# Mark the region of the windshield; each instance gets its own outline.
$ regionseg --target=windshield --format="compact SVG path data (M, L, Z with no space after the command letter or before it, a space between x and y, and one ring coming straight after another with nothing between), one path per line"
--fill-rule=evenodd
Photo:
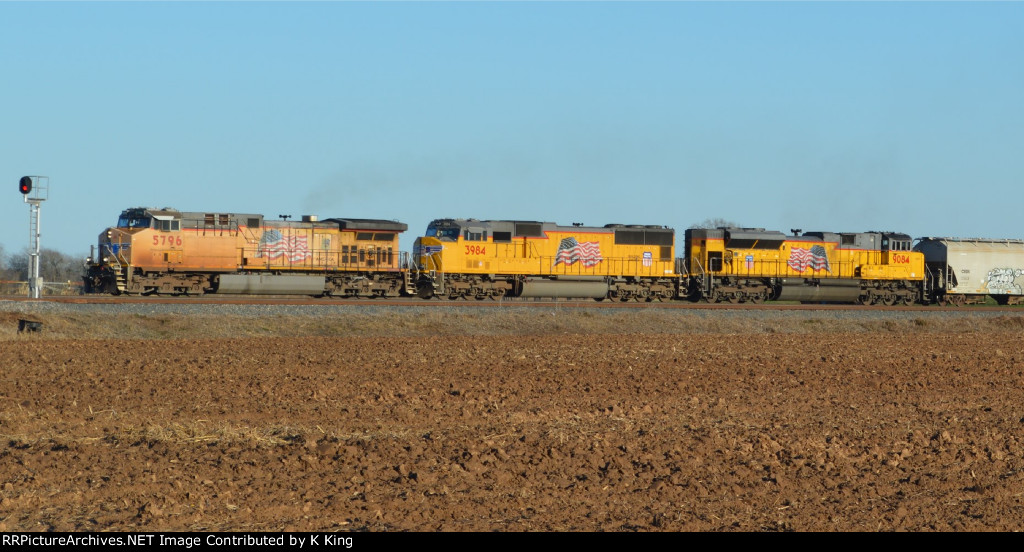
M458 227L451 226L445 227L438 227L432 224L428 226L426 234L427 237L435 237L442 240L456 241L459 237L460 231Z
M149 228L151 224L151 218L144 216L134 216L122 215L118 221L117 227L122 228Z

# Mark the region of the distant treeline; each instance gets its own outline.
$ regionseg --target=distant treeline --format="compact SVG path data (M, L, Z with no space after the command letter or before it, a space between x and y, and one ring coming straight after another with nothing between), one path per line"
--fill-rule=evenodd
M43 248L40 252L40 274L45 282L69 282L78 283L82 281L84 256L71 256L55 250ZM0 245L0 280L25 282L28 278L30 253L27 248L21 252L9 254Z

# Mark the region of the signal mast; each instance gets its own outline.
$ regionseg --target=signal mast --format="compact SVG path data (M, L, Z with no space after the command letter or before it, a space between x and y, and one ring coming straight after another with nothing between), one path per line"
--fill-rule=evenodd
M29 229L30 245L29 273L28 277L29 289L29 298L40 298L43 281L40 275L40 241L41 233L40 218L41 212L40 208L42 202L48 199L49 177L45 176L23 176L19 181L19 191L23 196L24 202L30 205L30 225Z

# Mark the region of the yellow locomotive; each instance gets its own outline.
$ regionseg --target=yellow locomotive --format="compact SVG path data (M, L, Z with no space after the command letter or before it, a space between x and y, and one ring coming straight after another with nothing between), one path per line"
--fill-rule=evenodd
M909 304L924 300L924 255L912 250L912 239L906 234L886 232L843 233L794 231L794 235L787 236L781 232L742 228L721 228L717 229L690 229L685 232L686 252L683 269L688 284L680 294L713 302L759 302L770 299L810 302L853 302L863 304Z
M663 226L617 225L590 227L577 224L562 226L548 222L506 220L436 219L429 224L425 235L416 240L413 254L420 272L416 286L419 297L494 299L502 297L557 297L670 300L676 296L679 282L674 255L674 230Z
M409 286L407 260L398 250L398 235L408 228L404 223L384 220L303 217L303 221L269 220L258 214L183 212L174 209L132 208L122 212L116 225L99 234L98 249L87 261L86 291L120 294L191 294L214 293L333 295L349 297L398 296Z

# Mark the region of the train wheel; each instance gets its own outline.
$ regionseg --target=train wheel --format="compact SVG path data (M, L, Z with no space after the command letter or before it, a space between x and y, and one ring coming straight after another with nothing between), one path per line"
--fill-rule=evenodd
M882 297L881 303L885 306L892 306L896 304L896 296L889 294Z
M434 292L433 287L430 283L425 282L421 283L417 287L416 296L422 299L429 299L434 296Z
M765 298L765 294L761 293L759 293L750 296L750 302L754 304L760 304L764 302Z

